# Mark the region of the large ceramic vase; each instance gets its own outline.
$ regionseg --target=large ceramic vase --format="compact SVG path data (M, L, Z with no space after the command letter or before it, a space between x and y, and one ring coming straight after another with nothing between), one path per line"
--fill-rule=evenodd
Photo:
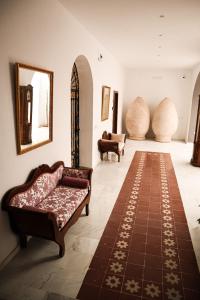
M143 98L139 97L137 97L129 106L126 115L125 122L127 131L130 139L139 140L144 140L147 132L149 128L150 118L150 112L148 107Z
M176 109L174 103L168 98L164 98L157 107L154 112L152 122L152 128L155 135L155 137L156 141L163 142L170 142L173 135L176 132L178 124L178 117Z

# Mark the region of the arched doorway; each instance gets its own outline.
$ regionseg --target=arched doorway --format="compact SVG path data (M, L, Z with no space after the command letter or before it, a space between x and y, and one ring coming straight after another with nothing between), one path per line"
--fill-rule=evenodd
M73 167L83 166L92 167L92 160L93 124L93 82L91 70L89 63L86 57L81 55L76 58L72 69L71 84L71 148L71 161Z

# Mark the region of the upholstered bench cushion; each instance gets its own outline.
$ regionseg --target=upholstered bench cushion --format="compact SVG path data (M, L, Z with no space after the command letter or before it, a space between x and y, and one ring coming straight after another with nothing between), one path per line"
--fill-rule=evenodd
M64 186L65 186L78 188L83 189L89 188L89 180L81 178L68 176L65 176L61 179L60 184Z
M119 142L123 142L124 144L125 138L125 134L117 134L111 133L111 140L114 141Z
M45 173L39 176L31 186L31 187L24 192L16 194L10 201L10 205L13 206L20 208L27 206L35 207L39 202L43 201L47 195L51 193L51 192L57 185L62 176L64 167L62 165L57 168L57 170L52 173Z
M80 189L68 187L60 186L58 186L41 202L36 206L39 209L46 211L52 212L56 215L56 219L59 229L60 230L61 230L73 214L88 193L88 189Z
M101 140L101 141L110 143L111 144L116 141L113 140L103 139L101 139Z

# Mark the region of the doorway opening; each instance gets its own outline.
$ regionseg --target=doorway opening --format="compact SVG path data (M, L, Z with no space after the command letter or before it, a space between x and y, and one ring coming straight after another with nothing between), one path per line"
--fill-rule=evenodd
M197 126L196 127L197 119L197 114L199 101L200 89L200 72L199 74L196 81L193 94L192 105L190 120L189 130L188 137L188 142L194 142L195 138L195 134Z
M93 82L91 70L89 63L86 57L81 55L76 58L72 69L71 84L71 163L72 167L77 167L81 166L92 167L93 131Z
M199 98L198 107L196 121L195 135L194 140L193 153L191 161L192 165L200 167L200 95Z
M112 106L113 114L112 130L112 133L117 133L118 117L118 93L119 92L115 91L113 93L113 108Z

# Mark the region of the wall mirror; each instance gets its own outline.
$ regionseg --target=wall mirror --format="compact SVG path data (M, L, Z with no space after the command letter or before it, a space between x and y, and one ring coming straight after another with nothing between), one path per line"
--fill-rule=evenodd
M52 141L52 130L53 108L53 72L39 68L19 63L16 63L16 113L17 145L17 153L22 154L48 143Z

